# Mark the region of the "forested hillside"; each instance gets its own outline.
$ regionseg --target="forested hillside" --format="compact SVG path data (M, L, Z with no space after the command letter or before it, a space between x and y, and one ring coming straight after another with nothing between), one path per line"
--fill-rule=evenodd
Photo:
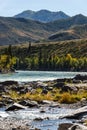
M47 70L70 71L87 71L87 40L75 40L73 41L55 42L42 43L36 44L31 43L31 42L26 45L11 46L11 45L5 47L1 47L0 49L1 65L1 69L4 68L5 68L8 66L12 68L26 70ZM12 64L13 65L9 65L11 63L9 62L3 62L2 57L5 59L6 55L8 57L8 61L13 61ZM13 60L11 59L13 58Z

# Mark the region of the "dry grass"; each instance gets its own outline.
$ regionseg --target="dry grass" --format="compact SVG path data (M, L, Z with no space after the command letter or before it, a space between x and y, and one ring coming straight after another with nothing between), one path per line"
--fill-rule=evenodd
M42 91L42 90L43 89L39 88L37 89L33 92L34 93L29 92L25 94L19 94L15 91L11 91L9 92L9 96L14 100L16 101L25 99L25 100L29 99L37 101L48 100L52 101L56 101L60 103L64 103L69 104L74 103L80 101L81 101L82 97L83 98L87 99L87 91L83 90L84 91L78 91L77 95L76 93L65 92L61 93L61 90L56 88L54 88L51 92L50 90L47 94L43 94ZM2 100L2 97L0 97L0 100Z
M71 93L63 93L61 96L60 100L58 101L61 103L67 103L68 104L76 102L75 98L73 97L74 96L69 94Z

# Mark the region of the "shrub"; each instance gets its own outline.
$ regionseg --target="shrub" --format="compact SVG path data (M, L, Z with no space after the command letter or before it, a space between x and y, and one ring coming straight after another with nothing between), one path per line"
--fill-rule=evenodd
M61 103L67 103L68 104L76 102L75 98L71 95L69 94L71 93L64 93L61 95L61 99L58 101Z

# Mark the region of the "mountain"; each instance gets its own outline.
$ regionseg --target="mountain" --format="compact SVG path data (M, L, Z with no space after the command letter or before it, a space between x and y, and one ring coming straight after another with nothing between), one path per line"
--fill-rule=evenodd
M80 36L73 31L75 30L69 30L65 31L62 31L51 35L48 39L51 41L61 41L64 40L62 41L66 40L79 39L80 39Z
M55 32L56 30L56 33L50 34L52 35L47 38L50 40L57 41L66 40L79 39L86 38L87 34L87 17L84 16L80 14L78 15L77 15L66 20L57 21L51 22L47 25L50 27L51 27L51 29Z
M85 25L79 25L73 26L67 30L65 31L60 31L55 33L48 37L48 40L53 41L58 41L67 40L80 39L87 38L87 24L83 24Z
M66 30L75 25L80 25L87 24L87 17L81 14L78 14L78 15L71 17L67 19L60 20L56 20L56 21L45 24L50 28L51 28L52 32L53 31Z
M28 10L26 11L25 11L19 14L14 16L16 18L22 18L31 19L37 21L44 22L45 23L53 21L62 19L66 19L70 17L69 16L65 14L65 13L61 11L57 12L53 12L46 10L35 11L37 12L29 10Z
M50 32L45 29L46 27L46 25L36 21L29 20L22 18L10 18L0 17L0 45L7 44L14 44L23 43L31 41L36 41L40 39L47 38L47 36L48 36Z
M44 23L32 20L22 18L0 17L0 45L13 44L18 44L25 43L30 41L34 41L36 42L42 40L50 40L61 41L65 40L78 39L87 38L87 17L84 16L80 14L78 15L77 15L67 19L57 20L52 22L46 23Z

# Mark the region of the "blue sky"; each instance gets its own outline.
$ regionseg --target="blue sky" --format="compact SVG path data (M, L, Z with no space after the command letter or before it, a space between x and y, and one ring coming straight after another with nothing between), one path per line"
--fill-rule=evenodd
M87 16L87 0L0 0L0 16L14 16L16 14L20 13L25 10L31 10L35 11L43 9L47 9L53 11L63 11L67 14L71 16L75 15L80 13Z

